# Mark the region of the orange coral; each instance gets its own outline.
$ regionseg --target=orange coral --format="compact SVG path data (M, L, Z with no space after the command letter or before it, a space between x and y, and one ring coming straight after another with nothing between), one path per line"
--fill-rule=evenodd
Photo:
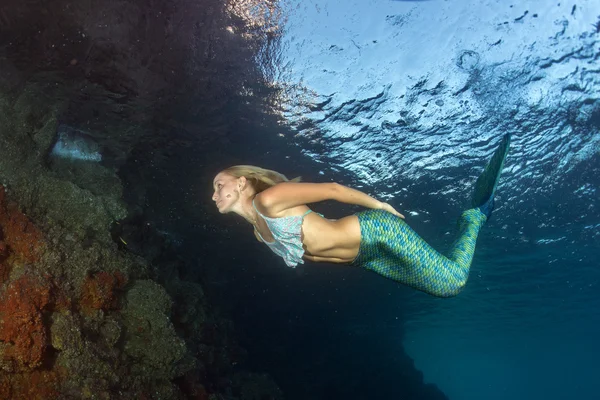
M8 249L4 242L0 241L0 285L6 282L10 275L11 269L11 265L5 262L5 261L8 256Z
M56 368L51 371L33 371L22 374L4 374L0 375L0 399L23 400L48 400L58 398L60 393L60 383L64 378L64 372L61 368Z
M0 242L0 261L3 261L8 255L8 249L5 243L1 241Z
M2 239L6 246L7 246L18 256L29 262L34 262L38 260L43 245L42 234L31 222L26 215L19 211L17 205L13 203L7 203L5 200L5 188L0 184L0 225L2 233Z
M5 283L9 278L10 274L12 268L10 264L4 263L0 261L0 285Z
M47 328L44 324L43 313L52 309L70 308L70 300L66 294L58 289L51 277L41 277L28 272L9 284L5 291L0 294L0 344L2 348L1 356L10 373L0 373L0 399L30 400L58 398L61 381L65 374L55 367L51 370L42 369L49 360L47 351L50 345ZM17 259L32 264L39 260L44 243L41 233L24 214L19 211L17 205L5 202L5 189L0 184L0 284L7 283L13 264Z
M42 319L42 311L49 306L51 294L51 287L42 279L32 276L25 275L10 284L3 294L0 304L0 340L5 342L4 358L12 361L16 370L25 370L39 367L43 361L44 352L48 344L48 335Z
M81 305L83 310L102 310L106 311L119 309L119 299L118 295L127 282L125 275L117 271L112 273L102 271L88 277L83 284L81 299Z

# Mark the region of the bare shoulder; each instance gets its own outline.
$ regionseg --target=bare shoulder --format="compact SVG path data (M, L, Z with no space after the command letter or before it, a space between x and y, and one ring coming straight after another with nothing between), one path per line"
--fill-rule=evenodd
M304 204L289 208L285 209L278 207L277 199L272 196L277 196L277 192L275 195L267 193L267 196L264 195L265 191L256 195L254 199L254 205L257 210L262 214L267 217L276 218L288 216L293 215L300 208L308 208Z
M279 213L285 210L302 205L328 200L335 199L337 184L333 183L314 183L282 182L258 194L255 198L260 205L266 209L274 213Z
M262 213L269 211L267 204L265 204L265 198L268 200L269 198L267 193L267 197L265 197L265 191L266 192L270 190L271 189L268 189L258 194L254 197L253 202L254 206Z

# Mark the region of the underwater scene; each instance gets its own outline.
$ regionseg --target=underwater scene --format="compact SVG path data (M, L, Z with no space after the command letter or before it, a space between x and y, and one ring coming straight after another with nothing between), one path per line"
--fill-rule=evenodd
M600 399L600 1L594 0L482 0L0 0L0 400L94 399L193 400L530 400Z

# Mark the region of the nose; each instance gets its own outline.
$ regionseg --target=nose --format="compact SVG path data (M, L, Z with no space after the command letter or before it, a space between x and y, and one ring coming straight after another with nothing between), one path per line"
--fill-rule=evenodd
M217 200L217 196L216 193L217 192L213 193L212 198L213 201L216 201Z

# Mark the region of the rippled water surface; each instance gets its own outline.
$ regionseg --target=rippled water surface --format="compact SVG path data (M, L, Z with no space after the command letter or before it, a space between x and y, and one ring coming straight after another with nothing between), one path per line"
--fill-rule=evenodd
M455 219L466 204L471 185L503 133L513 133L513 142L498 191L497 210L480 238L468 288L456 299L440 301L414 292L409 307L408 347L427 375L438 377L455 398L535 398L528 390L537 385L537 395L555 399L566 394L549 383L545 389L543 366L530 360L547 360L551 344L540 345L540 338L552 335L555 348L565 349L567 362L574 362L580 355L600 350L590 339L600 332L600 212L599 208L600 158L600 7L597 2L505 1L344 2L329 1L290 3L285 56L291 65L289 75L306 89L285 113L295 127L293 138L324 172L341 170L352 172L352 183L363 186L408 213L407 221L441 250L451 243ZM502 361L494 349L529 349L530 384L517 382L511 387L509 373L506 382L479 377L495 395L469 392L468 385L455 384L479 367L495 376L523 364L523 357L516 355L511 363ZM488 357L502 367L487 368L482 359ZM569 379L560 382L560 388L580 385ZM550 363L561 364L558 354ZM582 372L579 376L583 381L590 375ZM572 348L567 343L586 343Z
M532 323L544 317L543 309L557 302L565 313L579 319L583 306L600 301L597 295L599 274L595 259L600 238L598 201L600 130L598 5L593 2L570 4L551 2L522 2L518 4L490 1L430 2L352 2L343 6L337 1L299 3L292 10L286 37L288 46L285 55L292 65L290 74L308 90L310 102L292 104L287 115L297 127L294 139L303 146L303 152L327 169L352 171L356 183L375 188L374 193L406 211L412 224L435 239L453 232L448 222L465 206L470 187L503 133L512 132L513 143L498 192L498 209L483 236L471 286L463 298L493 297L503 304L495 318L510 318L518 302L538 303L518 312L532 312L538 318L526 319ZM437 303L434 308L451 306ZM518 327L523 321L512 320Z

